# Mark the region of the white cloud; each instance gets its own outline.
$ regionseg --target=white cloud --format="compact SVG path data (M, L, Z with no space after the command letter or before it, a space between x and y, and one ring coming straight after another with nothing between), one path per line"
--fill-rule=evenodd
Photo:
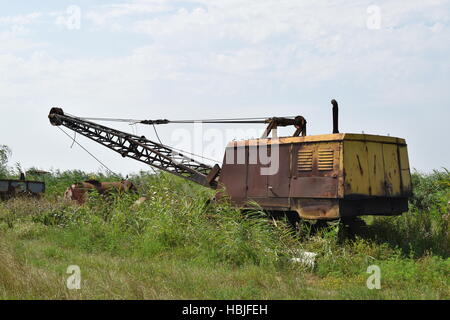
M32 34L32 26L40 22L44 14L40 12L33 12L33 13L9 16L0 16L0 54L4 53L11 54L17 52L23 52L28 50L45 46L45 43L31 40L27 38Z
M191 66L243 76L259 71L266 73L269 67L272 76L279 76L282 81L297 81L308 78L308 84L339 78L344 72L353 73L355 82L367 81L374 78L383 81L396 79L420 72L436 65L436 61L421 62L421 56L428 54L431 50L447 51L449 5L448 1L416 1L402 2L380 1L382 16L382 30L368 30L366 26L368 1L335 1L325 4L318 2L278 1L202 1L195 1L189 9L181 8L170 14L138 19L129 30L146 34L163 49L171 52L178 50L176 57L188 58ZM167 6L173 2L166 1Z
M0 25L28 25L37 22L37 21L42 15L42 13L38 12L34 12L32 13L23 15L5 16L1 16L0 19Z
M37 23L42 16L42 13L38 12L23 15L5 16L0 16L0 37L4 40L8 38L18 37L21 36L28 35L30 30L27 26Z
M111 29L116 30L118 24L117 19L129 16L135 15L139 15L165 12L170 10L172 7L168 5L163 2L155 1L147 3L137 3L119 4L103 5L91 10L87 12L86 17L89 21L92 21L95 25L102 26L109 26Z

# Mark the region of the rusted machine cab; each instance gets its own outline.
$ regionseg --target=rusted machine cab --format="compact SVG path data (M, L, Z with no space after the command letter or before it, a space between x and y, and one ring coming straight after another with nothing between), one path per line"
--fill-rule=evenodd
M345 217L365 215L397 215L408 210L408 198L411 194L411 178L406 143L404 139L374 135L337 133L323 135L237 141L231 142L227 147L219 181L219 188L227 192L219 192L219 198L226 193L232 202L242 208L252 208L257 204L266 210L279 211L296 211L301 218L330 220Z

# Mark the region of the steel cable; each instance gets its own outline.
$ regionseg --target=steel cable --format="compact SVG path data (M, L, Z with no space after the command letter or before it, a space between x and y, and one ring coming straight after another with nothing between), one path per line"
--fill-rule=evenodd
M241 118L222 118L216 119L178 120L169 120L165 119L149 120L129 119L119 118L109 118L87 117L78 117L68 114L68 116L82 120L100 121L117 122L123 122L133 124L139 124L137 123L154 125L159 124L167 124L172 123L176 124L191 123L220 123L241 124L266 123L270 117L263 117ZM294 119L296 116L288 116L282 118L290 118Z
M75 143L79 146L85 151L101 165L114 175L120 177L120 175L119 175L113 171L101 161L94 155L83 146L77 141L76 142L75 137L73 138L65 131L61 128L58 126L57 128L61 130L64 134L72 140L73 140L72 147L74 142Z

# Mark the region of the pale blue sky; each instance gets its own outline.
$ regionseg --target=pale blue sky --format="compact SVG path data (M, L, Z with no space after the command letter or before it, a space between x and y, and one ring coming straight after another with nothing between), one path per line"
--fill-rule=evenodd
M449 132L450 109L450 1L439 0L381 1L222 0L174 1L167 0L105 1L0 1L0 103L2 114L0 121L0 144L8 144L14 152L13 161L18 161L25 167L97 170L100 166L77 147L70 149L70 141L48 123L46 117L51 106L60 106L70 113L82 116L137 118L165 118L169 119L301 115L308 119L308 134L328 133L331 129L331 98L339 100L342 132L360 132L405 137L409 146L411 166L423 171L450 166ZM126 173L148 168L132 160L123 159L112 152L80 137L80 141L114 170ZM176 126L160 128L160 135L166 144L176 143ZM380 10L379 28L370 23L375 15L367 8L374 5ZM217 153L209 156L219 159L227 141L223 138L217 145ZM138 132L152 138L151 128L139 127ZM80 9L79 29L74 11L68 8ZM185 125L182 132L192 132L193 128ZM130 131L129 125L115 126ZM214 127L223 131L228 128Z

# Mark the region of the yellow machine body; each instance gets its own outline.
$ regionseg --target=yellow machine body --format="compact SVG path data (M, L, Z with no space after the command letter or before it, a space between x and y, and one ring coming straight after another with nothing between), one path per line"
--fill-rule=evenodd
M367 215L396 215L408 210L408 198L411 194L411 180L406 141L400 138L363 134L336 133L332 134L272 139L260 139L240 141L234 141L228 145L219 183L234 203L243 208L251 208L255 202L264 209L276 211L296 211L302 219L335 219L343 217ZM267 160L261 158L261 148L267 148L272 167L279 160L278 169L267 175L268 170L260 170L268 167Z

